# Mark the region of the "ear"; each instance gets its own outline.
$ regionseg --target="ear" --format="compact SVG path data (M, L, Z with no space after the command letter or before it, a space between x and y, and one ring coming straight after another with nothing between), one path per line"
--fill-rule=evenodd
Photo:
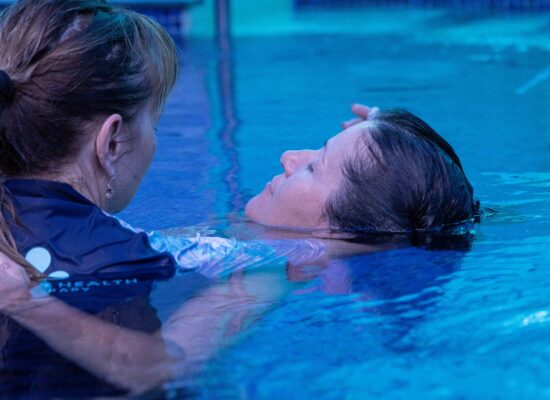
M104 120L97 134L95 142L95 151L99 164L107 176L111 177L115 176L115 162L123 152L122 146L123 138L123 120L120 114L112 114Z

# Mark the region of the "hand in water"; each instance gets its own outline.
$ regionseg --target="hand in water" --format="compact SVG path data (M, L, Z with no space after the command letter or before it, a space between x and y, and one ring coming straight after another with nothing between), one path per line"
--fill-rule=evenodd
M29 295L30 281L26 273L22 267L14 262L2 253L0 253L0 311L7 311L18 304L20 300L27 298Z
M353 104L351 108L352 111L357 117L349 120L342 123L342 129L346 129L356 124L373 118L380 110L378 107L370 107L360 104Z

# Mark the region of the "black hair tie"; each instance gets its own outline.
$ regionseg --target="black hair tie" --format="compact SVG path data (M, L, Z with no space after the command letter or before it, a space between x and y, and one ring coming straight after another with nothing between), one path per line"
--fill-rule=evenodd
M4 71L0 69L0 101L5 103L9 102L13 99L14 87L13 82L8 74Z

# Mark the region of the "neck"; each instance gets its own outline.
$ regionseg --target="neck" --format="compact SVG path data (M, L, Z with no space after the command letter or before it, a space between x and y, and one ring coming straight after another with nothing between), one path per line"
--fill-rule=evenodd
M62 172L57 174L47 173L21 177L24 179L37 179L48 180L68 184L83 196L100 208L105 209L105 197L102 193L100 188L102 185L95 179L80 168L73 165Z

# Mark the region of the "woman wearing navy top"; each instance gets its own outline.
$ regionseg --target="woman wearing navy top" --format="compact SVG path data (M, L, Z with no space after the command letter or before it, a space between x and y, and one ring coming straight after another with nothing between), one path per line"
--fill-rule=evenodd
M0 23L0 172L5 182L1 187L2 210L0 250L25 266L27 273L34 277L39 273L60 278L80 274L99 274L113 277L139 274L167 276L173 273L176 263L170 255L157 252L150 246L145 233L138 233L124 227L115 219L105 213L116 213L125 208L134 195L151 162L156 145L155 126L178 73L178 58L174 42L161 26L146 16L124 9L110 6L100 0L22 0L8 8Z
M123 278L172 276L177 264L173 256L154 249L145 233L131 230L109 214L122 210L130 202L151 162L156 145L155 127L167 96L178 75L178 60L174 42L160 25L147 17L126 9L110 6L103 0L20 0L6 9L0 18L0 251L23 266L25 273L0 254L0 309L20 325L16 331L5 329L5 318L0 313L0 367L13 365L15 370L39 376L48 373L33 366L22 368L18 344L20 327L25 327L65 357L117 387L139 392L161 383L178 371L185 374L194 355L206 356L216 349L212 336L219 331L222 306L231 304L231 293L219 293L217 288L207 288L174 313L173 323L160 331L154 322L149 332L135 331L115 317L105 319L94 316L125 298L148 297L149 283L132 284L119 291L110 286L94 295L83 291L96 282L110 284ZM82 280L57 281L62 289L70 287L80 289L81 298L101 299L99 306L88 304L75 308L57 298L40 293L41 286L32 287L28 277L35 281L44 277L65 278L79 275L89 277L86 287ZM37 381L29 379L22 390L25 398L36 396ZM19 341L23 346L38 346L35 338ZM34 347L30 351L39 363L41 352ZM187 273L184 278L199 279L199 274ZM207 280L203 279L188 286L199 287ZM179 320L185 327L176 329ZM202 346L195 338L204 338ZM204 313L208 320L198 318Z

